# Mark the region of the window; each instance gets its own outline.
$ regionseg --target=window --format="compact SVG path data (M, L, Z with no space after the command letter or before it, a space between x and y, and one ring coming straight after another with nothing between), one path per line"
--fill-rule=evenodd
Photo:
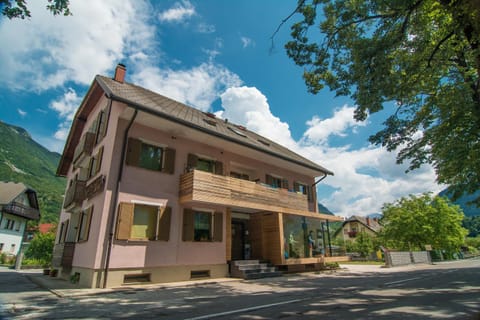
M91 219L93 211L93 206L92 206L87 209L81 212L80 215L78 229L77 241L80 242L86 241L88 240L91 221Z
M10 253L14 254L15 253L16 245L17 244L11 244Z
M221 212L215 212L189 209L185 209L183 219L183 241L210 241L221 242L223 237L223 216Z
M65 220L67 221L62 222L60 227L60 231L58 241L58 243L64 243L66 239L67 232L68 230L69 220Z
M193 154L189 154L188 157L187 161L187 165L188 169L195 169L207 172L215 173L216 174L223 175L223 163L219 161L216 161L212 159L202 158L197 156Z
M246 138L247 137L246 134L245 134L242 132L234 128L230 127L227 128L233 132L238 135Z
M310 201L312 201L313 200L312 189L309 185L302 183L298 182L294 182L294 191L302 194L307 195L307 199Z
M4 229L11 230L13 230L15 223L15 221L11 219L6 219L6 221Z
M174 173L175 155L175 149L153 145L134 138L129 138L127 151L126 164L139 167L150 170L163 172L172 174Z
M153 145L142 143L139 164L140 167L147 169L160 171L162 166L163 150L162 148Z
M141 204L127 203L121 203L120 206L117 223L116 239L121 240L157 240L168 241L169 237L171 216L171 207L164 207Z
M15 231L18 231L16 232L20 231L21 225L22 224L18 221L16 224L15 229Z
M108 121L110 110L110 106L109 106L99 112L96 119L94 121L89 129L89 132L91 132L95 134L95 145L96 145L103 139L106 134L107 130Z
M2 252L4 247L4 243L0 243L0 254Z
M275 188L279 188L288 189L288 180L270 175L267 174L266 177L266 184L267 184Z
M90 163L89 167L89 171L88 178L94 177L98 172L100 172L102 162L103 152L103 145L98 151L96 155L92 157Z
M249 175L247 174L242 174L237 172L231 171L230 174L231 177L244 180L249 180Z

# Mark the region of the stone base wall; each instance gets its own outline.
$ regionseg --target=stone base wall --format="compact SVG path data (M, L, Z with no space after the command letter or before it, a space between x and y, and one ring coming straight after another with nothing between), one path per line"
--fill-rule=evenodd
M428 251L423 251L401 252L391 252L389 251L385 253L386 267L390 267L413 264L431 264L431 259L430 255Z

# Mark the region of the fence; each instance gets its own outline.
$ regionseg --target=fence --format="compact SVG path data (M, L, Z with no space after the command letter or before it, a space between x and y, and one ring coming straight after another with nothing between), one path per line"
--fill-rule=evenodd
M423 251L401 252L397 252L385 251L385 255L386 267L390 267L413 264L431 264L432 262L430 255L428 251Z

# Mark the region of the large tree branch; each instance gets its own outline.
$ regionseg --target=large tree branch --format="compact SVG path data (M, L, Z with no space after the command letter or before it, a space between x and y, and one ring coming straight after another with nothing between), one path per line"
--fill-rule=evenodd
M438 42L430 56L427 63L427 67L429 68L431 67L431 63L435 55L438 51L439 50L441 45L451 37L454 35L454 31L452 31L448 34L442 39Z

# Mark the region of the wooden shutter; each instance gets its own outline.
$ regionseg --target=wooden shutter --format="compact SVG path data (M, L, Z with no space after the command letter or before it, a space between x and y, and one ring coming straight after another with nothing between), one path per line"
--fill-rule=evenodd
M188 154L187 163L187 167L188 171L189 171L196 168L197 167L198 157L196 155L192 154Z
M174 173L175 165L175 149L169 148L165 148L164 151L164 167L162 168L162 172L172 174Z
M310 185L306 185L307 193L307 197L308 201L311 201L309 202L313 201L313 197L312 188Z
M193 210L189 209L184 209L183 217L183 221L182 240L185 241L193 241L194 239L194 217Z
M82 215L81 224L79 229L80 235L79 233L78 241L86 241L88 240L91 222L93 210L93 205L83 212L82 211Z
M289 187L289 184L287 179L282 179L281 186L283 189L287 189L288 191Z
M169 238L171 219L172 208L168 206L167 207L161 208L159 213L158 224L158 234L157 239L163 241L167 241L170 239Z
M216 242L221 242L223 239L223 216L222 212L215 212L214 215L214 224L213 241Z
M140 140L133 138L129 138L128 140L128 144L126 158L126 164L129 165L138 166L141 152L141 147L142 143Z
M273 177L271 175L267 174L266 177L266 184L271 185L273 184Z
M98 124L96 132L95 140L95 144L98 144L101 140L103 137L103 132L105 125L105 111L103 110L101 110L98 115L97 118L97 122Z
M100 140L104 138L106 135L108 127L108 123L110 115L111 108L111 104L109 104L103 111L103 117L100 130L99 129Z
M223 175L223 163L219 161L216 161L215 164L215 174L219 175Z
M121 240L129 240L131 232L131 227L133 222L134 208L134 204L130 203L120 203L119 207L119 211L117 221L116 235L116 239Z
M94 169L94 175L96 174L100 171L102 162L103 154L104 147L102 146L99 150L96 156L96 165Z

